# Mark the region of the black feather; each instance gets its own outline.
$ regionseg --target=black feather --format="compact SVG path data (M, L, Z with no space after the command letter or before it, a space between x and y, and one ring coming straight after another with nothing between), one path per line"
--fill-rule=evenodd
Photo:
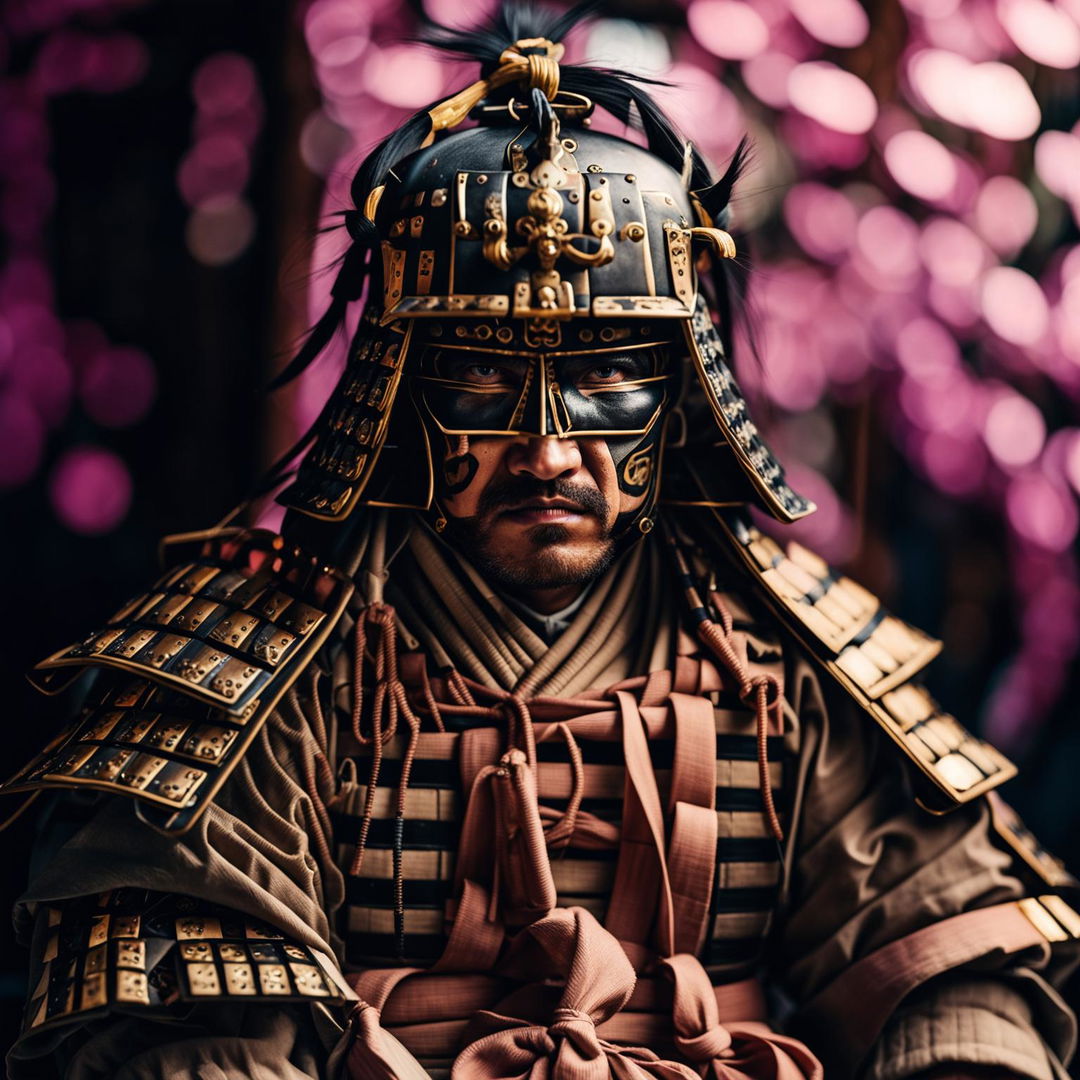
M346 252L340 269L331 290L331 303L312 329L303 345L290 362L268 385L271 390L277 389L299 376L323 350L343 322L348 303L361 297L370 269L370 246L355 241Z
M745 135L740 141L725 171L719 180L707 187L694 191L695 195L714 222L720 225L731 198L734 185L748 165L751 152L751 142Z

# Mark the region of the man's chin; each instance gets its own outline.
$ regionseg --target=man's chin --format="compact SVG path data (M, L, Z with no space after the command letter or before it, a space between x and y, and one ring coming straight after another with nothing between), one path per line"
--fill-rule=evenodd
M556 523L507 528L508 522L500 521L495 527L476 529L465 527L451 528L445 538L492 583L507 589L549 589L589 583L602 574L613 562L615 543L607 538L576 536L577 529Z

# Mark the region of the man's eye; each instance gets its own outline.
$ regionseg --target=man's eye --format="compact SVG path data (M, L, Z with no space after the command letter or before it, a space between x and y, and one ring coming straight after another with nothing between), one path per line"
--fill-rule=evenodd
M506 374L501 368L487 364L471 364L465 367L462 374L465 381L474 382L492 383L501 381L505 379Z
M626 368L618 364L611 363L597 365L589 369L586 373L586 381L596 383L622 382L628 375Z

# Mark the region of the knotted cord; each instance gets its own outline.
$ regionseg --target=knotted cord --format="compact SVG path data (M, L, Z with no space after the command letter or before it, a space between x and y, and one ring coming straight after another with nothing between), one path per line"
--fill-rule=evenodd
M560 81L559 62L564 54L564 46L544 38L530 38L517 41L500 55L498 67L490 74L434 106L428 113L431 129L422 146L430 145L437 132L458 126L478 103L496 90L518 81L526 90L539 89L550 102L557 96Z
M779 842L783 841L784 835L775 806L769 773L768 738L771 725L782 731L783 695L779 680L771 673L751 674L735 647L732 616L719 593L710 589L710 600L720 620L720 626L713 620L701 596L682 548L670 527L665 525L666 535L675 557L676 567L694 618L698 637L721 662L738 683L740 700L745 704L754 704L756 712L756 729L758 776L764 816L772 836Z

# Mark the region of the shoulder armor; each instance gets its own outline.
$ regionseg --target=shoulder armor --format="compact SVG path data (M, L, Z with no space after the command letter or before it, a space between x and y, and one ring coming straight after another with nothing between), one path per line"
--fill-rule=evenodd
M142 817L164 831L181 832L191 826L238 762L267 716L326 638L340 616L354 586L342 573L323 567L270 531L232 529L170 538L164 544L173 565L148 592L129 602L102 628L79 643L50 656L35 668L30 677L44 692L55 692L64 673L92 667L104 668L79 717L35 759L0 788L11 792L50 787L84 787L125 794L139 800Z
M221 1000L291 1002L321 1000L335 1004L352 995L332 959L317 950L285 938L277 929L234 911L189 897L125 888L94 896L56 902L38 908L33 947L35 975L25 1014L24 1035L60 1023L95 1018L108 1008L125 1010Z
M1072 891L1073 895L1080 887L1080 882L1067 870L1063 861L1046 850L1026 826L1015 810L996 792L990 792L987 797L994 829L1010 849L1045 883L1055 889Z
M719 512L717 518L779 617L846 691L868 712L917 767L930 785L921 799L928 810L943 812L976 798L1016 775L1016 766L992 746L966 731L952 715L944 713L917 677L941 649L941 643L888 612L871 593L827 565L820 557L794 542L785 549L743 517Z

